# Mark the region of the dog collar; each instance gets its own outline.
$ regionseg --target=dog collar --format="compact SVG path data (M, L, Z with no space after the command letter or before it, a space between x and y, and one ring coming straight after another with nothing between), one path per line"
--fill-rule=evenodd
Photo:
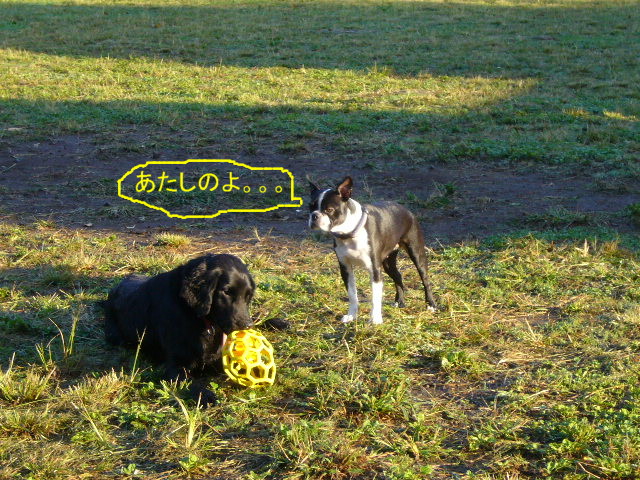
M368 217L368 213L367 209L363 205L362 210L362 215L358 223L354 229L349 233L340 233L330 232L334 237L340 239L347 239L354 238L360 229L364 226L366 222Z

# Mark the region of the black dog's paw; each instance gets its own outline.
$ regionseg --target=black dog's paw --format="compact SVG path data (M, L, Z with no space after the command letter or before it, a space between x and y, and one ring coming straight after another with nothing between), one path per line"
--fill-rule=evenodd
M200 400L200 404L204 408L212 407L218 405L218 399L216 394L212 390L205 389L204 391L203 389L199 398Z
M197 404L204 408L212 407L218 405L218 399L216 394L212 391L206 388L200 387L191 387L190 391L192 398L195 400Z
M291 323L285 319L279 318L274 318L265 320L264 325L273 330L286 330L291 327Z

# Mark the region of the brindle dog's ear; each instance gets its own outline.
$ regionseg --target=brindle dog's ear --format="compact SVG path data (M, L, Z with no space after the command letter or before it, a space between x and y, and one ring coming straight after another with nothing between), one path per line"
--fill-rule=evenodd
M306 175L306 178L309 184L310 192L312 196L316 194L320 189L320 188L317 184L312 181L309 175Z
M195 312L198 317L203 317L207 315L211 309L213 299L213 295L217 287L222 271L219 267L209 271L205 260L192 269L191 271L186 273L183 279L180 295L185 301Z
M351 177L347 175L337 187L338 192L339 192L343 201L348 201L351 197L353 182Z

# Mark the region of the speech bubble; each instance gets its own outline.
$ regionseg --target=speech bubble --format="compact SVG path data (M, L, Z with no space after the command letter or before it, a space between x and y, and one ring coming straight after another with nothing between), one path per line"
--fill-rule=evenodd
M303 200L295 195L294 175L288 170L280 167L254 167L229 159L190 159L183 161L151 161L134 166L118 180L118 196L124 199L162 212L172 218L190 219L194 218L214 218L224 213L252 212L257 213L272 211L281 208L300 207Z

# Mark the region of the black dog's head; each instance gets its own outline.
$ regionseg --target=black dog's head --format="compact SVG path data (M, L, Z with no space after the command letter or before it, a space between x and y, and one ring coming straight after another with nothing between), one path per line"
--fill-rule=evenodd
M238 257L227 254L207 255L189 261L184 267L180 295L187 305L194 310L196 316L203 321L207 328L213 327L226 334L251 327L253 323L249 314L249 305L253 297L255 287L255 283L246 266Z
M310 206L309 227L312 229L318 229L329 232L332 227L342 224L349 213L348 202L351 197L353 182L351 177L347 176L339 183L335 189L328 189L322 190L317 186L310 182L311 196Z

